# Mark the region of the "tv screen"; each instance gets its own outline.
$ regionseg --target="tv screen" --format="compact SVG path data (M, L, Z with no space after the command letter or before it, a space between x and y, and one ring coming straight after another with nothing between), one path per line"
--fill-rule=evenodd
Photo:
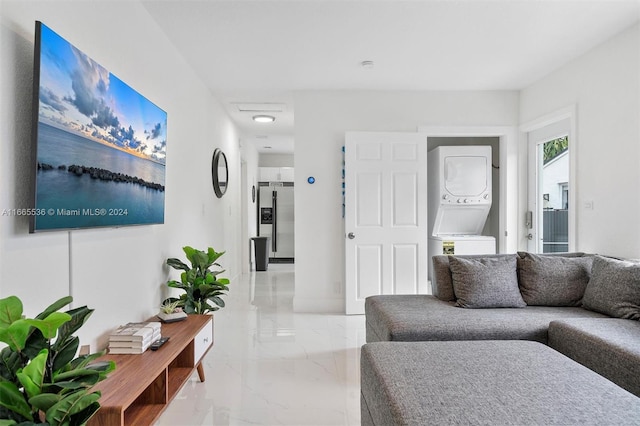
M164 223L166 137L167 133L167 114L162 110L42 23L36 22L34 65L34 116L33 141L36 152L34 207L30 212L30 232L54 230L151 224Z

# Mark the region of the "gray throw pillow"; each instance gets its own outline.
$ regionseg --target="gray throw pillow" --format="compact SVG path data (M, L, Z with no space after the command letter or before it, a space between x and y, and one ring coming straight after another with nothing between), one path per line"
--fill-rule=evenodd
M592 267L591 278L584 293L583 304L584 308L606 314L613 317L640 320L640 263L635 262L595 256Z
M521 294L527 305L550 306L580 306L587 285L589 281L593 258L592 256L577 257L549 256L518 252L518 280Z
M512 307L523 307L527 305L522 298L518 287L516 265L516 255L496 258L464 259L450 255L449 262L456 301L456 306L467 308L489 308Z

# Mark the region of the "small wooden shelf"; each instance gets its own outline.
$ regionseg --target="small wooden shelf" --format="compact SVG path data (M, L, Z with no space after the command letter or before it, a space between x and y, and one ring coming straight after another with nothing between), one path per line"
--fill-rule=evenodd
M213 344L213 317L209 315L190 315L186 320L173 323L162 324L162 335L171 338L157 351L147 350L144 354L130 355L106 355L99 360L113 360L116 364L116 370L110 374L108 378L94 386L93 390L98 390L103 393L99 401L101 407L89 422L89 426L140 425L151 425L160 415L197 368L200 380L204 382L204 375L201 363L202 358Z

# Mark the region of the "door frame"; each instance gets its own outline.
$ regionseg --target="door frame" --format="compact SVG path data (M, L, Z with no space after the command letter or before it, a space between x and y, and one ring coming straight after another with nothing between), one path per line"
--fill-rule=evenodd
M428 137L499 137L500 154L499 158L500 196L500 203L498 211L499 234L496 239L498 253L512 253L517 251L519 241L518 236L520 232L518 225L519 200L518 195L518 183L519 179L518 172L518 127L506 126L418 126L418 132Z
M536 178L531 176L532 171L530 166L529 133L565 120L569 120L568 130L569 150L569 192L568 233L568 251L576 251L578 246L577 225L577 195L578 191L577 172L578 145L577 126L577 104L573 104L520 125L520 139L524 148L524 169L526 173L523 177L520 187L522 191L521 204L521 217L525 218L529 209L529 198L536 195L530 193L531 189L529 185L530 180ZM523 218L520 235L521 239L519 246L528 249L529 241L527 237L529 230Z

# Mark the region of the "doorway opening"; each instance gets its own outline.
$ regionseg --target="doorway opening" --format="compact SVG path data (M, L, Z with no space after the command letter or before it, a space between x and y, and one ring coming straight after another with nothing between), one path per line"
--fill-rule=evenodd
M258 236L267 237L268 263L294 263L295 253L295 227L294 204L294 177L293 168L289 167L260 167L260 179L258 183L257 200L257 224Z
M569 252L569 246L569 158L569 144L568 135L537 144L538 167L536 171L540 181L538 187L536 216L538 214L538 243L537 252L548 253Z
M567 108L561 111L541 118L530 124L523 126L528 146L528 209L525 222L527 230L527 250L534 253L556 253L574 251L576 246L575 223L575 164L576 142L574 124L575 108Z

